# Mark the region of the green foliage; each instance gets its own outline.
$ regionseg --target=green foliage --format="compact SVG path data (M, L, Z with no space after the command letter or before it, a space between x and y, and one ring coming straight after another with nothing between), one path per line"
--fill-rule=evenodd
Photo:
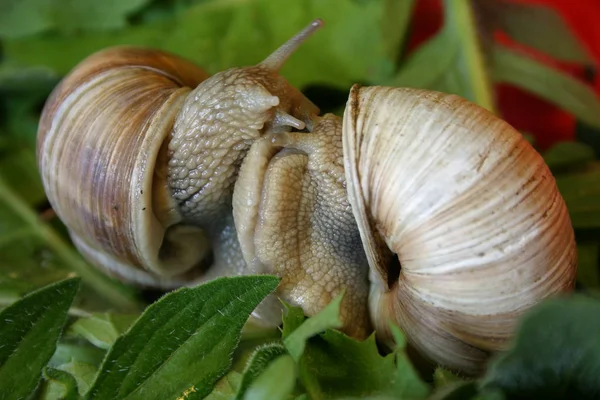
M598 267L598 263L600 259L600 243L583 243L578 245L578 262L577 281L581 283L586 288L591 288L600 289L600 270Z
M185 13L177 14L171 18L123 29L117 34L102 31L74 36L47 36L5 41L5 55L19 65L46 65L63 75L78 62L93 52L109 46L124 44L154 47L174 52L192 60L212 73L234 66L255 64L267 56L312 19L319 17L326 21L327 27L303 46L281 71L292 84L302 87L310 83L320 83L344 88L356 81L373 80L386 66L393 65L398 49L394 46L404 35L406 25L397 24L399 19L407 23L405 7L394 6L393 2L380 0L362 2L351 0L300 0L292 2L261 0L226 0L207 2L188 8ZM365 28L360 30L354 29L359 25ZM388 24L382 26L382 19ZM356 57L357 52L363 56Z
M150 0L111 0L100 3L93 0L5 0L0 5L0 38L12 38L39 33L50 30L57 30L63 33L75 33L82 30L96 31L101 30L113 30L125 27L127 23L126 17L150 2Z
M127 330L135 319L137 319L138 315L126 315L107 313L96 314L86 318L82 318L75 322L70 328L70 332L83 337L99 348L109 349L119 336Z
M488 374L483 382L484 387L498 388L511 399L529 399L533 398L556 399L572 398L583 399L600 398L600 319L596 318L600 313L600 300L581 296L573 296L569 298L551 300L533 310L521 325L514 347L491 364Z
M236 400L241 400L248 388L273 360L286 353L286 349L282 344L276 342L257 347L256 349L249 359L236 395Z
M305 318L304 314L301 308L292 306L282 301L284 308L284 314L282 320L283 327L282 332L282 336L284 340L304 322Z
M490 110L494 110L490 83L486 75L483 56L479 49L473 12L467 2L458 2L451 0L445 0L446 21L440 32L427 43L418 49L407 61L394 78L389 81L387 85L424 88L457 94Z
M85 395L91 387L98 370L95 365L77 361L72 361L68 363L61 365L56 369L69 373L76 380L78 391L81 396Z
M556 180L559 188L567 205L571 218L572 223L575 228L600 228L600 168L595 168L586 171L573 173L566 175L559 175Z
M573 77L562 73L535 60L522 55L515 51L496 45L493 49L494 66L492 71L494 79L499 82L509 83L519 86L572 113L584 122L596 128L600 128L600 100L592 88Z
M235 397L242 380L242 375L235 371L231 371L218 381L213 390L204 400L231 400Z
M393 384L393 393L401 395L408 398L419 398L424 397L428 394L429 389L421 380L411 362L405 352L406 348L406 339L403 334L397 326L391 324L391 330L396 344L395 357L396 364L395 377Z
M108 301L124 311L133 311L138 309L139 301L134 296L133 290L117 282L84 261L74 248L68 244L62 236L50 225L37 216L32 208L28 207L26 202L2 179L6 170L1 170L0 175L0 247L4 256L0 260L0 266L7 265L0 272L0 277L5 278L0 283L0 289L4 289L10 295L18 295L31 288L48 283L48 271L53 279L63 279L71 272L77 273L85 283L89 283L104 300ZM69 269L61 271L53 266L47 271L43 268L48 263L31 256L40 253L52 260L57 259ZM22 279L34 275L32 281ZM14 247L13 243L19 243L22 247Z
M404 51L415 0L298 0L291 2L268 0L81 0L5 0L0 3L0 307L6 307L0 315L0 399L27 398L45 377L37 392L43 399L116 398L177 399L205 398L215 400L252 398L474 399L555 398L568 394L581 399L600 397L596 376L600 377L597 316L600 299L593 297L600 287L600 183L599 152L580 142L562 142L543 152L568 207L578 241L579 258L578 283L591 296L556 299L536 308L522 320L516 342L509 351L496 357L485 377L468 380L438 366L433 374L418 372L407 353L404 335L393 326L396 347L386 352L376 346L374 335L360 342L336 330L339 326L339 296L319 314L307 319L300 308L285 304L282 331L241 329L252 309L277 285L274 277L248 277L225 279L166 295L138 316L146 304L138 292L114 281L85 262L69 242L68 235L47 204L36 164L35 143L40 108L58 80L89 54L108 46L127 44L166 49L193 61L212 73L232 66L256 64L317 16L325 20L325 27L304 44L280 72L300 89L318 87L323 97L314 100L324 109L342 109L352 83L419 87L459 94L495 112L494 82L514 84L568 111L590 127L591 143L599 143L594 128L600 128L600 100L589 86L525 54L490 43L491 26L477 23L485 14L514 39L558 59L584 64L592 62L557 14L545 8L496 0L485 1L485 10L463 1L444 0L445 23L440 32L410 55ZM75 273L83 280L78 295L78 280L65 280ZM328 91L343 93L340 100L328 98ZM60 337L67 320L67 312L75 319Z
M77 382L73 376L67 372L57 369L48 367L44 369L44 377L48 383L44 391L43 400L79 400L77 385Z
M333 398L353 396L361 397L365 396L382 395L395 396L399 398L424 399L430 390L428 386L417 376L411 364L405 357L404 348L398 348L395 352L384 357L379 354L373 335L361 343L337 331L329 330L319 337L309 342L301 363L301 374L308 392L312 398Z
M32 293L0 312L0 379L0 399L15 399L26 398L36 387L41 377L42 370L51 358L66 320L68 310L79 287L80 279L75 278L56 283Z
M213 386L227 371L232 363L231 356L239 340L241 329L252 311L278 284L278 278L266 276L253 277L221 278L193 289L183 288L164 296L161 300L148 307L132 327L113 344L104 361L93 386L88 393L87 399L104 399L113 398L144 399L152 398L165 399L184 395L188 398L201 398L209 394Z
M580 142L560 142L555 144L548 150L544 154L544 160L554 173L570 169L569 168L585 166L589 162L595 160L595 151L589 146Z
M312 318L305 321L284 339L284 345L295 361L299 360L305 348L307 340L313 336L330 328L338 328L342 326L342 322L339 318L339 308L344 294L340 294L320 312Z
M462 379L458 376L452 372L445 369L441 367L437 367L434 372L433 379L434 385L437 389L445 386L454 384L462 381Z
M529 4L522 4L510 2L489 2L493 5L492 10L500 28L516 41L547 54L557 59L578 63L587 64L590 60L585 48L576 38L560 16L552 9L544 6Z
M296 378L296 366L292 357L286 354L277 357L258 377L247 390L243 398L245 400L260 400L264 399L283 400L287 398L293 391Z
M231 370L233 349L237 346L243 325L251 312L278 284L278 278L267 276L219 278L192 289L181 289L167 295L149 307L125 333L119 334L102 363L93 357L86 362L73 360L56 365L67 357L55 355L49 362L66 319L66 313L79 285L79 279L66 280L31 293L7 308L0 315L0 341L0 384L9 390L0 392L1 399L27 397L35 388L43 373L46 382L40 388L41 399L145 398L150 399L205 398L213 400L234 399L286 399L292 396L303 399L350 398L384 399L449 399L597 398L600 393L597 377L600 372L599 322L588 316L600 313L600 298L578 295L551 299L534 308L521 320L515 342L509 350L493 358L488 371L482 378L466 380L443 368L436 368L429 385L416 370L406 352L406 341L401 331L392 325L395 348L383 355L378 348L373 335L363 341L353 339L326 325L337 325L341 295L323 312L307 319L286 338L294 340L257 346L243 373ZM82 358L78 351L67 351L71 358Z
M105 355L105 351L98 348L86 342L76 341L77 342L70 341L66 338L64 338L58 345L56 350L49 363L50 366L57 368L61 368L71 362L79 362L97 366L101 363Z

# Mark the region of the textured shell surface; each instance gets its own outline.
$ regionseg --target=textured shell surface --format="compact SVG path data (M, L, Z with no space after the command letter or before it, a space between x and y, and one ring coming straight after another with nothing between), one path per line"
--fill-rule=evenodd
M41 119L38 134L38 161L45 189L53 208L66 225L76 246L97 265L125 278L143 284L155 284L158 280L162 286L180 286L185 280L177 277L199 260L202 245L198 246L199 230L175 227L169 232L154 212L156 207L169 200L152 198L157 189L156 162L163 143L169 134L175 118L183 100L192 87L208 77L205 72L179 57L159 51L122 47L102 51L91 56L78 65L55 89L46 103ZM176 256L159 254L166 233L181 238L196 239L191 246L182 241Z
M542 158L515 129L489 112L457 96L422 90L354 86L344 116L343 146L349 195L371 268L370 309L376 330L385 337L389 335L388 319L398 324L407 334L411 342L427 356L444 365L475 374L488 353L502 348L513 333L518 316L544 298L573 288L577 258L573 231L565 204L557 189L554 179ZM400 264L399 276L389 276L385 252L390 250L395 254ZM383 241L389 250L381 249Z

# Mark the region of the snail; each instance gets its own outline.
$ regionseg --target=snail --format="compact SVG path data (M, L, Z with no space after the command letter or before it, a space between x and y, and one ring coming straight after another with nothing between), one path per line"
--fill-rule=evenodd
M313 315L340 293L345 293L339 310L344 332L360 340L375 331L382 343L393 345L390 323L400 326L411 345L430 361L467 374L479 374L490 354L503 349L512 338L519 316L543 299L573 289L577 265L575 238L566 206L543 159L518 131L490 112L458 96L420 89L353 85L342 117L325 114L277 72L299 45L324 24L317 19L256 66L229 69L211 76L190 62L164 51L126 47L111 48L91 55L72 70L55 89L44 106L38 130L38 164L49 201L66 226L76 247L91 263L130 283L166 289L197 284L217 277L250 274L274 274L282 279L275 295ZM280 323L281 307L273 298L260 305L252 317L269 325Z

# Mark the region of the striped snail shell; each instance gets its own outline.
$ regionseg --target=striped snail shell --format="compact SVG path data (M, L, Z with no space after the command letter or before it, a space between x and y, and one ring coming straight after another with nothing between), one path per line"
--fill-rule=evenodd
M308 28L256 66L229 69L211 76L190 62L167 52L129 47L115 47L95 53L76 66L54 90L44 106L38 130L38 162L47 196L57 214L65 224L76 247L95 265L124 280L144 286L170 288L191 284L224 275L250 274L241 255L231 214L231 196L239 164L252 141L269 132L282 132L293 128L304 129L307 116L318 113L318 109L278 74L279 69L295 48L313 29Z
M391 340L388 321L393 321L404 330L414 345L425 355L443 365L475 374L490 353L504 348L514 332L517 319L529 308L549 296L573 289L576 275L577 257L574 234L567 209L549 169L542 158L514 128L488 111L457 96L416 89L356 86L352 89L343 120L344 160L349 196L371 269L369 308L374 326L381 337Z
M165 215L173 201L166 194L166 163L159 164L159 155L167 150L164 146L182 104L193 88L209 77L207 73L181 58L164 52L127 47L117 47L95 53L77 66L54 90L44 107L38 131L38 162L47 196L54 210L65 224L75 245L94 264L124 279L145 285L170 287L180 285L187 280L185 276L204 256L209 247L201 230L179 225ZM172 251L172 246L177 246L177 252Z

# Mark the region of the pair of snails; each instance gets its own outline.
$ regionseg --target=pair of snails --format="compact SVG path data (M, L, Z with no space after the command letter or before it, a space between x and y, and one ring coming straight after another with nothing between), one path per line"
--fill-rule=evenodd
M224 275L273 274L282 278L276 295L314 315L342 291L346 292L340 309L345 333L362 339L375 330L382 343L392 343L389 321L401 326L411 344L431 361L468 374L479 374L489 354L504 348L513 335L518 317L541 300L574 287L577 259L574 235L566 206L543 159L516 130L491 113L455 95L417 89L353 86L342 118L329 114L319 117L319 109L277 72L299 45L323 24L317 19L256 66L229 69L211 76L186 60L162 51L119 46L99 52L82 61L54 90L43 109L38 132L38 162L47 196L81 253L94 264L130 283L166 289L195 284ZM279 324L281 311L275 298L267 298L252 316L266 324Z

